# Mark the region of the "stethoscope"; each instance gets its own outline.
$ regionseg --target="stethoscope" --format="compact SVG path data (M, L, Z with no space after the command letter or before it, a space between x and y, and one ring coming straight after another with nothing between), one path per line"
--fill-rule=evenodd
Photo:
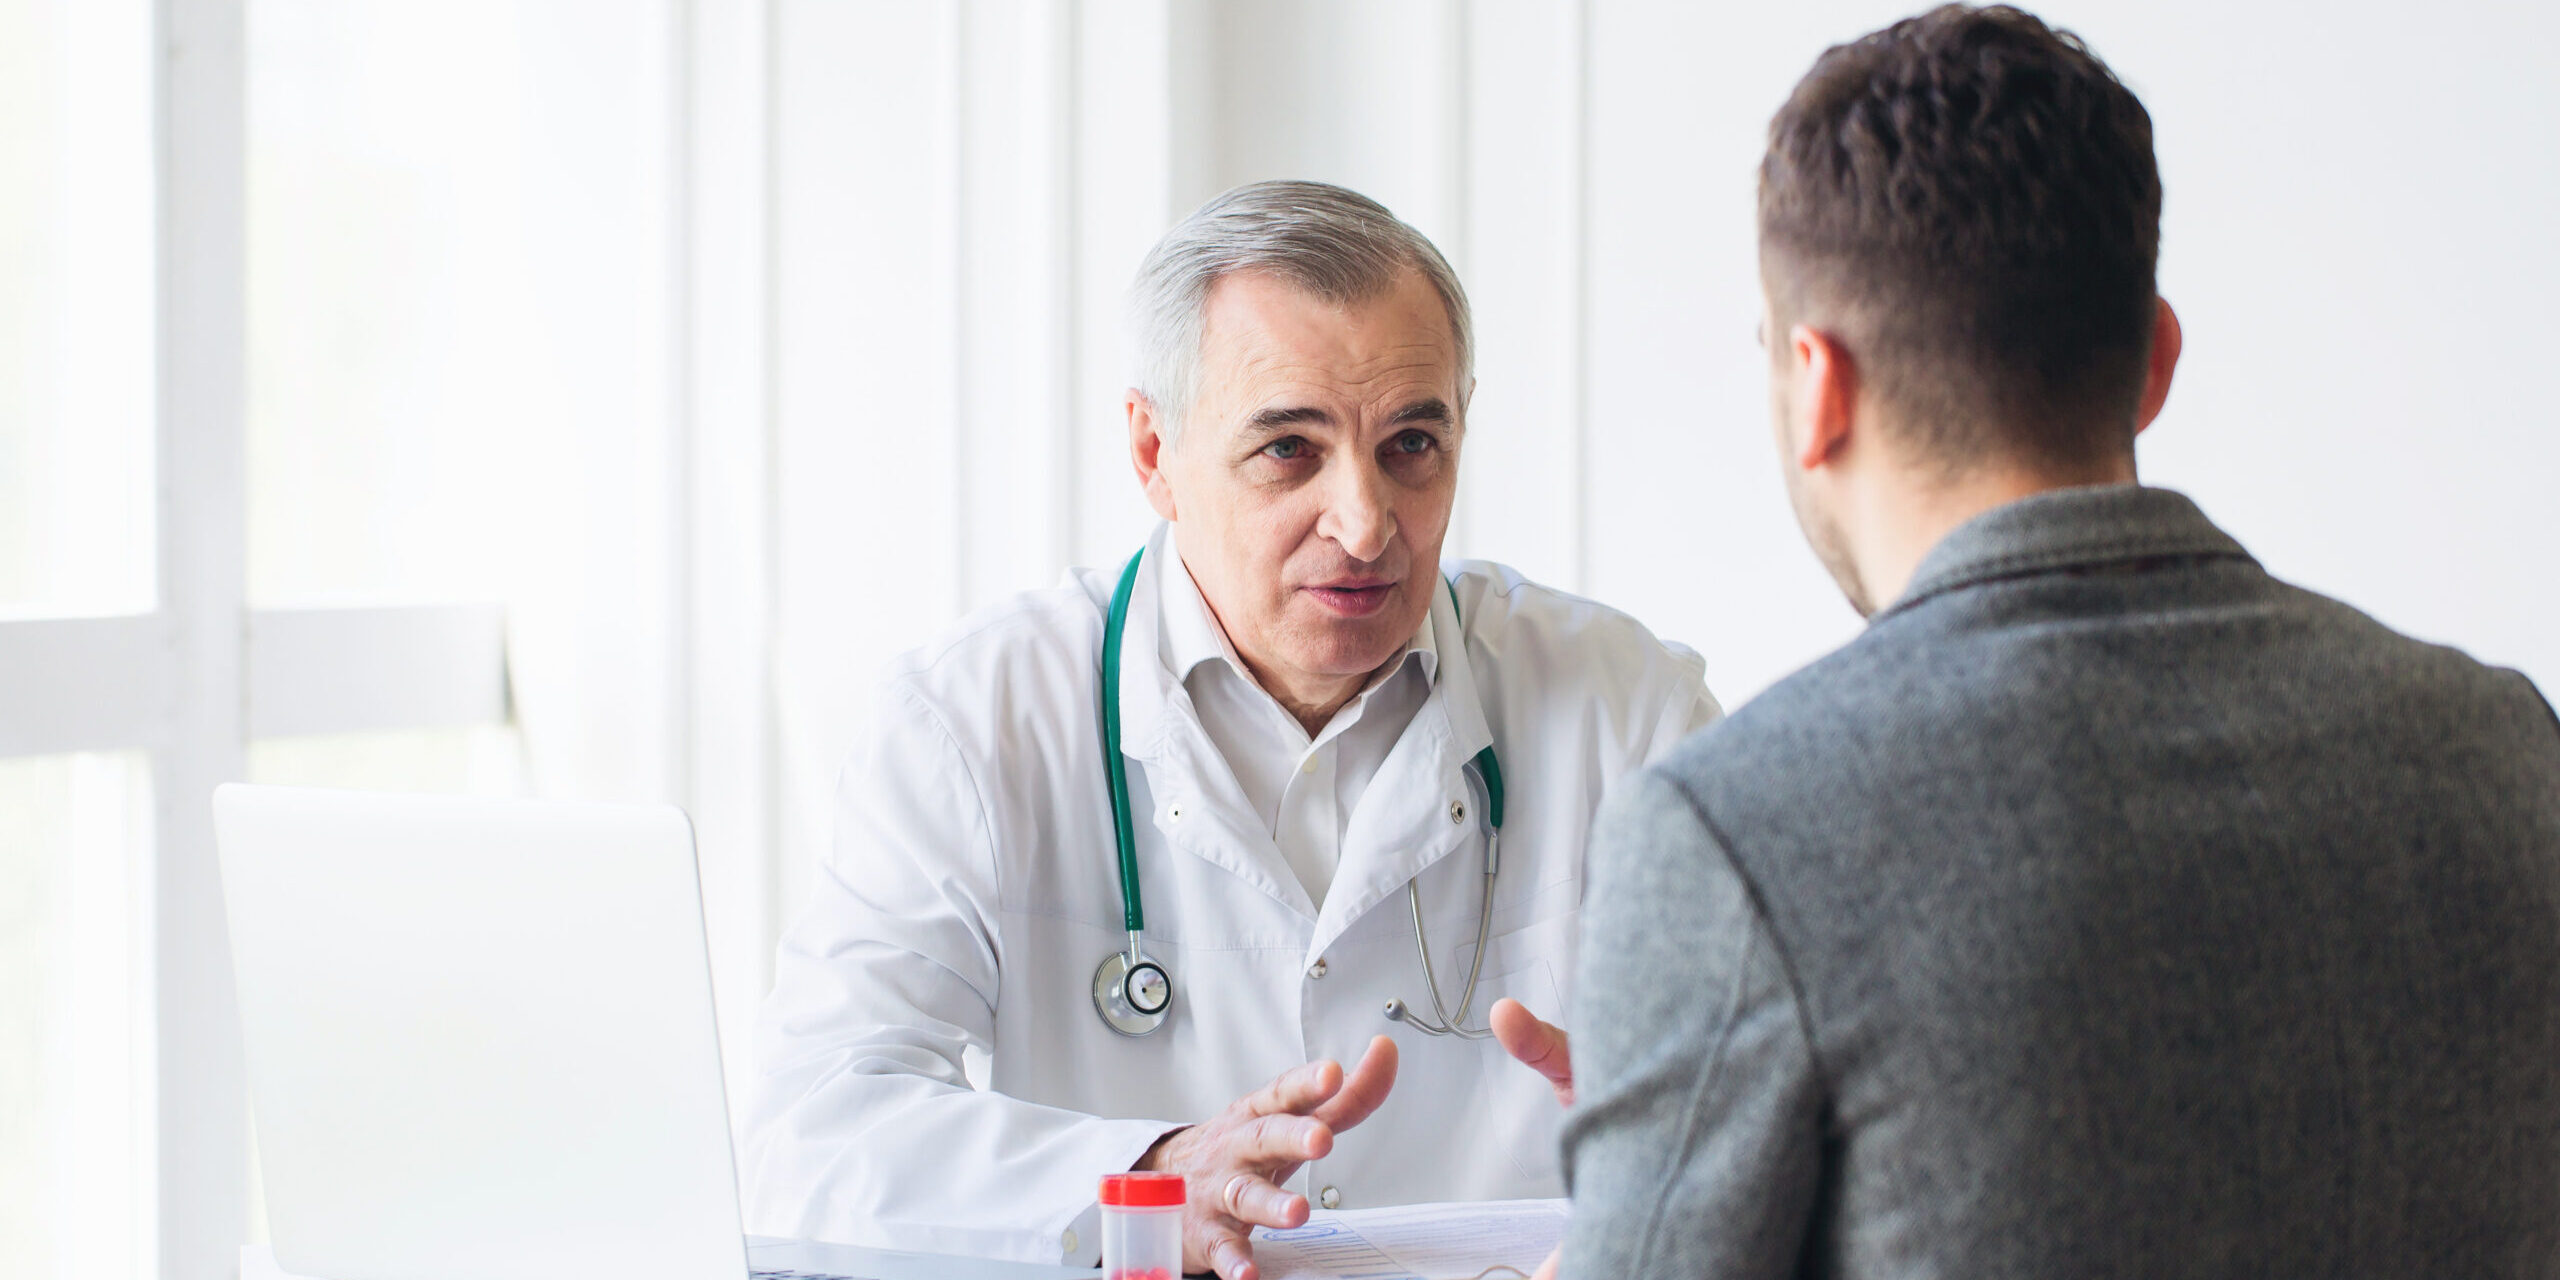
M1114 1032L1133 1037L1151 1034L1163 1025L1171 1010L1174 986L1166 968L1144 954L1142 905L1126 764L1122 751L1120 703L1120 659L1129 603L1144 553L1143 549L1129 561L1117 584L1108 612L1101 662L1100 698L1103 747L1115 828L1127 948L1107 955L1093 975L1093 998L1099 1016ZM1431 961L1417 879L1406 886L1420 964L1437 1022L1426 1020L1399 999L1389 1000L1383 1016L1431 1036L1452 1036L1472 1040L1490 1038L1489 1028L1466 1026L1488 939L1503 817L1504 785L1495 749L1489 745L1471 760L1471 774L1485 794L1480 813L1487 830L1483 893L1475 952L1454 1016L1445 1005ZM1449 586L1454 614L1459 608L1453 583Z

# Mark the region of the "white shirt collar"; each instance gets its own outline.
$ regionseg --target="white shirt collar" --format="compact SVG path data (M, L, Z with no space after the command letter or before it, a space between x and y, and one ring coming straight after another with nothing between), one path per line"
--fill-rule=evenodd
M1332 943L1346 926L1467 839L1473 828L1451 822L1446 807L1470 798L1466 762L1494 739L1478 691L1468 635L1450 591L1434 591L1430 628L1416 635L1437 653L1424 703L1402 735L1415 749L1397 770L1397 788L1434 796L1431 805L1368 806L1354 822L1363 856L1340 870L1318 910L1276 847L1265 857L1253 850L1271 843L1228 763L1214 747L1172 655L1169 619L1188 611L1203 627L1187 656L1227 656L1193 584L1184 581L1170 523L1159 523L1150 536L1129 599L1125 643L1119 655L1123 750L1145 766L1155 825L1174 847L1199 856L1318 919L1311 956ZM1114 575L1089 570L1076 578L1100 609L1109 602ZM1480 575L1460 575L1456 595L1484 609L1490 583ZM1164 807L1189 797L1208 798L1223 793L1219 803L1201 803L1192 822L1176 824ZM1288 735L1274 733L1260 751L1288 751ZM1285 719L1259 686L1220 675L1219 684L1243 683ZM1209 667L1187 663L1182 668L1208 674Z
M1164 664L1189 695L1200 724L1266 834L1305 891L1310 907L1321 903L1341 866L1348 827L1359 815L1372 782L1431 695L1437 655L1427 614L1403 650L1375 671L1313 736L1265 689L1255 682L1185 566L1170 567L1162 618Z
M1259 687L1177 553L1170 555L1159 580L1164 583L1160 648L1164 664L1177 682L1187 682L1192 673L1204 663L1222 660L1249 686ZM1377 687L1411 661L1419 661L1426 687L1436 682L1439 655L1432 616L1428 610L1405 649L1363 684L1363 693Z
M1177 750L1167 737L1170 728L1169 701L1183 689L1167 653L1166 605L1169 579L1187 579L1187 572L1169 574L1166 567L1179 564L1171 523L1160 522L1150 536L1131 597L1128 615L1134 621L1121 654L1124 749L1139 759L1160 760ZM1436 592L1430 611L1431 629L1416 636L1432 640L1436 659L1430 673L1431 701L1444 723L1452 773L1469 757L1493 740L1471 669L1465 631L1447 591ZM1110 600L1113 577L1096 573L1088 586L1099 609ZM1479 590L1471 585L1461 587L1462 594ZM1439 625L1445 608L1450 625ZM1187 588L1197 598L1196 584Z

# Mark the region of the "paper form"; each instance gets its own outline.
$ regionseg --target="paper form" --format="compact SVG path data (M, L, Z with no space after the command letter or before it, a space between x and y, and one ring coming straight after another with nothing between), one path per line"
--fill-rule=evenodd
M1253 1240L1254 1258L1264 1280L1470 1280L1492 1270L1487 1279L1525 1280L1561 1242L1568 1219L1569 1200L1551 1199L1419 1205L1313 1214L1306 1226L1284 1231L1258 1230Z

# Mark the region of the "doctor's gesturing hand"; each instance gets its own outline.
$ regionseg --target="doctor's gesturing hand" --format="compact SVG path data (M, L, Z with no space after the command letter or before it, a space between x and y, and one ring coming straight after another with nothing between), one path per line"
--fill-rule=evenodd
M1375 1111L1392 1089L1399 1059L1393 1040L1379 1035L1348 1075L1333 1061L1321 1060L1290 1070L1206 1122L1179 1130L1157 1143L1139 1163L1138 1169L1179 1173L1185 1178L1184 1271L1191 1274L1211 1269L1224 1280L1257 1280L1249 1242L1254 1225L1288 1228L1305 1224L1309 1211L1307 1200L1281 1186L1306 1162L1330 1154L1336 1133L1358 1125Z

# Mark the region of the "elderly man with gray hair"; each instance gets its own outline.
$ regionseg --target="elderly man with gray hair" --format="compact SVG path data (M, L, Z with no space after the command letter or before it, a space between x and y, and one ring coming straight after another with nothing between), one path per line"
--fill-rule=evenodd
M982 611L892 667L868 738L841 778L835 845L819 869L814 904L786 936L757 1036L761 1079L746 1127L752 1225L773 1235L1090 1266L1100 1177L1137 1169L1178 1174L1185 1191L1185 1269L1254 1280L1251 1229L1300 1225L1311 1209L1561 1195L1554 1133L1572 1081L1562 1022L1580 931L1585 835L1605 789L1720 715L1697 659L1613 610L1530 582L1496 563L1442 561L1474 382L1465 291L1434 246L1375 202L1337 187L1291 181L1245 186L1214 199L1165 235L1132 291L1140 371L1125 401L1134 474L1162 524L1131 559Z

